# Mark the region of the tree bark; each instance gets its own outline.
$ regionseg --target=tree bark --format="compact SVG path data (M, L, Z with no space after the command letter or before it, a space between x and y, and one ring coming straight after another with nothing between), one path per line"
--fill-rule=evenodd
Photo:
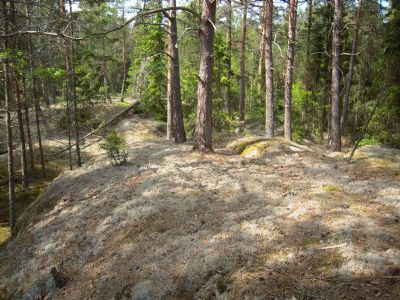
M265 103L266 107L265 126L265 132L267 137L270 138L274 137L274 90L273 67L273 61L272 44L273 38L272 34L273 20L273 0L266 0L265 5L265 44L265 67L266 89L266 96Z
M5 107L6 111L7 142L7 156L8 182L9 216L9 221L12 235L16 234L15 233L16 215L15 198L15 175L14 164L13 141L12 122L11 111L12 107L11 98L11 90L9 72L9 66L8 59L6 56L3 60L4 86ZM7 0L2 0L3 9L4 29L6 35L8 31ZM9 48L9 43L8 39L5 39L5 49Z
M333 30L332 47L332 72L331 95L331 108L332 112L331 121L331 136L330 151L341 151L341 143L340 120L340 36L342 13L342 0L335 0L335 5L334 20L332 26Z
M172 61L171 57L168 57L168 61L167 80L167 130L166 137L168 141L174 137L174 131L173 133L174 128L173 121L173 105L172 103L173 99L172 92L173 94L172 79L172 74L173 70ZM169 39L168 43L170 43L170 36Z
M290 0L289 6L288 37L287 61L286 70L284 105L285 109L284 114L284 137L289 140L292 140L292 90L293 76L294 62L295 46L296 26L297 12L297 8L298 0Z
M224 97L224 106L225 112L229 115L231 115L231 78L232 72L231 68L232 48L232 5L231 0L227 0L227 4L226 29L226 42L227 40L226 49L226 79Z
M40 106L38 94L37 89L37 79L34 73L35 66L34 61L33 53L31 36L29 34L28 39L29 65L32 78L32 88L34 104L35 114L35 118L36 132L39 149L39 154L40 158L42 178L46 176L46 172L44 156L41 134L40 117ZM29 10L26 6L26 13L28 17L27 22L28 28L30 25Z
M122 80L121 93L120 99L123 103L124 99L125 86L126 78L126 34L125 29L122 29L123 31L122 53L122 58L123 76ZM122 5L123 5L122 10L122 21L125 22L125 4L123 0Z
M27 163L26 148L24 126L22 108L22 103L19 82L19 76L16 70L13 70L12 75L14 85L13 85L15 93L16 101L16 106L18 125L20 142L21 150L21 184L25 189L28 185ZM16 9L14 0L10 0L10 5L11 13L10 17L12 25L15 31L17 30L16 13ZM15 58L17 54L17 45L16 38L12 38L9 42L12 49L12 52Z
M345 126L347 112L348 110L348 106L350 91L352 84L353 73L356 57L356 52L359 32L361 24L362 2L362 0L358 0L358 7L356 15L356 21L353 34L351 53L348 72L345 84L344 94L343 101L343 109L340 122L341 133L343 134Z
M29 110L27 93L26 86L26 79L24 74L22 80L23 84L24 104L24 112L26 129L28 146L28 150L30 167L30 174L31 176L35 176L35 172L36 172L35 168L34 153L32 140L32 136L30 128L30 123Z
M310 76L311 72L310 59L310 52L311 38L312 18L312 14L313 2L312 0L308 0L308 7L307 28L307 34L306 51L306 55L305 64L306 62L304 81L304 86L306 91L310 91L311 87L310 86Z
M196 123L195 144L194 148L203 152L212 152L212 89L213 67L214 30L214 26L216 11L216 0L203 0L203 10L201 19L199 35L200 39L200 59L199 78L197 94L197 114Z
M245 81L246 83L245 76L245 61L246 55L245 55L246 47L246 43L247 21L247 10L248 4L247 0L242 0L243 9L242 20L242 25L240 41L240 54L239 52L240 60L240 76L239 99L239 119L240 121L244 121L245 115Z
M313 0L308 0L308 6L307 27L306 53L305 66L305 72L303 81L305 90L307 91L311 91L311 86L310 79L312 71L311 68L310 53L311 39L312 17ZM301 114L301 122L306 132L309 132L309 123L311 122L313 129L313 123L315 112L314 105L311 108L311 116L307 118L307 116L310 112L309 107L304 107ZM314 97L314 93L312 93L312 97Z
M107 101L111 101L111 99L109 93L109 84L107 70L107 63L105 49L105 37L103 37L102 42L102 48L103 56L102 60L103 68L103 81L105 102Z
M15 92L17 103L17 114L19 134L20 141L21 147L21 183L23 188L26 188L28 186L29 182L28 174L27 169L27 162L26 145L25 138L24 125L22 109L23 109L18 79L16 74L14 74L14 84Z
M63 44L65 60L66 73L67 75L68 97L73 106L74 118L75 139L75 143L77 158L77 164L80 168L82 164L81 159L80 149L79 128L79 116L78 111L76 91L75 84L75 77L72 59L72 52L71 46L66 38L63 38ZM65 7L65 0L60 0L59 5L61 20L61 24L62 28L65 28L67 24L67 17Z
M257 93L258 97L262 103L263 93L263 72L265 68L265 58L264 60L265 55L266 33L265 34L266 28L266 11L267 1L264 1L263 6L262 12L260 20L261 28L261 35L259 48L258 67Z
M169 74L168 83L169 87L168 98L169 108L173 113L169 112L170 117L173 128L173 134L175 138L175 143L182 143L186 141L186 137L184 127L182 108L181 95L180 75L179 60L179 52L177 46L178 40L177 29L176 10L171 10L169 14L169 36L168 45L169 55L168 59L169 61ZM170 7L176 7L176 0L169 0Z

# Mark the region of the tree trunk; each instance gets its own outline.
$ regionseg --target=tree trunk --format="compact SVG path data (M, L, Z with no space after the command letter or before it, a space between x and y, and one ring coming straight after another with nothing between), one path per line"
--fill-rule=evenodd
M125 28L123 28L123 33L122 52L122 58L123 76L122 80L121 93L120 99L123 103L124 99L125 86L126 78L126 35ZM122 10L122 22L125 22L125 4L123 0L122 5L123 5Z
M245 76L245 64L246 52L245 54L246 47L247 15L247 10L248 4L247 0L242 0L243 10L242 21L242 25L240 41L240 54L239 52L240 60L240 76L239 99L239 119L240 121L244 121L245 115L245 81L246 83Z
M168 48L168 59L167 82L167 134L166 138L169 140L173 138L174 136L173 112L173 89L174 89L172 81L173 66L172 55L172 51L171 47L174 47L172 43L172 24L171 20L172 16L168 14L169 21L169 25Z
M173 97L172 74L173 70L172 61L171 57L168 57L168 61L167 80L167 131L166 138L169 140L173 138L174 136L174 131L173 133L174 128L173 121L173 103L172 105ZM171 37L170 36L168 42L168 46L169 48L169 43L171 43Z
M267 1L264 1L263 8L260 20L261 28L261 35L259 49L258 71L257 90L257 95L261 102L262 104L263 92L263 82L262 84L263 78L263 72L265 68L265 61L264 59L266 39L266 19L265 21L266 15L266 11Z
M331 95L331 107L332 111L331 122L331 138L330 151L341 151L341 144L340 121L340 36L342 13L342 0L335 0L335 5L334 20L332 26L333 30L332 47L332 72Z
M103 68L103 81L105 101L111 101L111 99L109 93L109 84L107 70L107 63L105 49L105 37L103 37L102 42L102 48L103 56L102 60Z
M20 92L18 79L16 74L14 74L14 84L15 92L17 103L17 114L19 134L21 147L21 183L24 188L26 188L27 187L29 182L27 168L27 162L26 147L25 138L24 125L22 109L23 109Z
M352 83L353 72L355 63L358 38L361 22L362 4L362 0L358 0L358 7L356 17L356 21L353 34L351 53L348 72L346 80L343 101L343 109L340 122L340 126L342 134L343 134L345 126L346 117L348 109L349 96Z
M308 0L308 7L307 28L307 37L306 46L305 71L303 83L304 83L304 87L306 91L311 91L310 77L313 71L311 69L310 53L311 39L312 17L313 0ZM315 112L314 105L311 108L311 117L306 117L310 112L309 107L304 107L302 114L302 123L306 132L309 132L309 125L311 121L312 128L314 128L313 123ZM312 97L314 97L314 93L312 91Z
M39 148L40 161L41 165L41 169L42 177L46 177L46 171L44 157L42 142L41 134L40 117L40 106L38 94L37 89L37 79L34 73L34 69L35 69L33 53L32 45L32 41L30 35L28 35L28 43L29 61L29 65L32 78L32 88L34 104L35 114L36 131ZM29 10L26 6L26 13L28 17L27 19L28 27L30 26Z
M273 38L272 34L273 20L273 0L266 0L265 5L265 44L265 60L266 94L266 100L265 98L266 106L266 115L265 127L266 137L270 138L274 137L274 97L273 62L272 44Z
M73 169L72 156L72 149L71 142L72 136L71 132L72 126L70 100L69 102L67 87L67 83L65 83L65 87L64 92L66 103L66 109L68 128L68 134L67 132L68 138L68 153L69 169L71 170Z
M176 11L171 9L169 16L169 38L168 42L169 58L169 79L168 84L170 85L169 92L169 97L168 101L170 104L170 110L172 110L171 118L171 122L173 126L173 134L175 138L175 143L182 143L186 141L186 137L184 127L183 116L182 111L181 92L180 79L179 56L177 45L178 39L177 30ZM176 0L169 0L170 7L176 7Z
M72 59L72 44L70 45L67 39L63 37L63 44L65 60L65 64L67 77L68 97L70 101L73 105L74 119L75 139L75 143L77 158L77 164L80 168L82 164L81 161L80 149L79 130L79 116L78 112L77 99L75 85L75 77ZM67 17L65 8L65 4L64 0L60 0L59 5L61 19L61 25L64 29L67 25Z
M25 189L28 185L27 162L24 127L21 96L19 84L19 77L17 71L14 70L12 73L14 84L14 88L16 100L16 107L18 124L19 134L21 149L21 183ZM10 18L14 30L17 30L16 11L15 2L12 0L10 3L11 14ZM17 46L16 39L12 38L9 45L11 46L14 57L16 57L17 53Z
M6 111L7 142L7 158L8 162L7 166L8 172L8 185L9 207L9 221L12 235L16 234L15 233L16 216L15 197L15 177L14 162L13 143L12 122L11 111L12 107L10 94L11 90L9 72L8 58L6 56L3 60L4 86L5 107ZM7 0L2 0L3 7L4 29L4 33L7 34L8 32L7 5ZM5 39L5 49L9 48L9 43L8 39Z
M289 6L288 37L287 61L286 70L284 105L285 106L284 119L284 137L289 140L292 140L292 94L293 72L294 64L295 44L296 26L297 12L297 8L298 0L290 0Z
M304 86L306 91L310 91L310 75L312 71L311 69L310 62L310 50L311 38L312 18L312 14L313 2L312 0L308 0L308 9L307 28L307 32L306 53L306 57L305 61L306 65L305 67Z
M227 26L226 24L227 29L226 34L226 38L227 42L226 47L226 56L227 54L226 63L226 80L224 96L224 106L225 112L231 115L231 76L232 72L231 68L232 46L232 5L231 0L227 0L227 13L226 20Z
M26 129L27 134L28 150L30 166L30 172L31 176L34 176L36 171L35 169L34 158L34 153L32 141L32 137L30 127L30 123L29 110L27 94L26 85L26 79L24 74L22 80L23 84L24 102L24 110Z
M204 0L203 5L203 9L200 27L199 38L200 36L200 59L199 78L197 94L197 115L196 124L195 149L204 152L212 152L212 88L213 66L214 31L214 26L216 11L216 0Z

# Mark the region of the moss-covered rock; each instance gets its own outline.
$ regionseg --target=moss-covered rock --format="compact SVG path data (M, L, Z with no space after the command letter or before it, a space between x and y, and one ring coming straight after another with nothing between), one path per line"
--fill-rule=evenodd
M249 136L251 137L247 137L236 140L230 143L226 146L226 149L237 154L241 154L246 148L247 147L252 145L266 140L267 139L262 137L256 136Z
M286 140L282 138L274 138L270 139L259 137L249 137L251 138L246 138L235 141L227 146L228 150L233 151L239 154L243 157L247 158L260 159L270 159L274 156L285 154L295 153L304 151L305 147Z

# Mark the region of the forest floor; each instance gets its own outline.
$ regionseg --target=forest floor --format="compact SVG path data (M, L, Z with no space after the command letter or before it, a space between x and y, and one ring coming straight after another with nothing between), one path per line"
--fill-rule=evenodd
M116 124L117 130L126 134L129 146L129 159L127 165L116 167L111 165L95 143L86 149L92 157L82 168L63 172L24 212L18 220L19 235L0 250L1 289L12 298L35 299L396 299L400 292L400 151L380 146L365 146L358 150L351 165L342 160L343 154L331 154L319 144L298 145L281 139L266 140L260 136L241 138L217 134L215 154L193 153L191 143L178 145L164 139L159 123L135 115Z
M68 147L68 140L65 138L67 134L65 129L60 128L57 123L62 119L66 108L56 104L49 109L48 107L42 110L43 119L47 121L42 124L42 136L43 148L45 153L46 177L41 176L40 163L38 145L35 141L36 133L33 112L30 118L30 127L34 143L36 175L31 176L29 188L24 189L21 185L21 175L20 152L17 144L14 152L14 161L16 168L16 204L17 216L19 216L30 203L34 201L43 190L45 190L49 183L62 172L68 168L68 150L58 155L53 155ZM7 153L0 156L0 245L9 238L10 234L9 227L8 203L7 162ZM129 106L132 102L121 102L115 101L112 103L106 103L94 106L91 110L93 114L92 116L96 123L102 120L109 120ZM93 148L85 149L100 139L100 136L93 136L84 140L81 146L82 149L81 154L84 161L90 159L93 154ZM0 143L3 150L6 135L5 128L0 128ZM93 128L81 128L81 136L90 131ZM73 149L73 159L75 164L75 153ZM19 136L15 128L14 135Z

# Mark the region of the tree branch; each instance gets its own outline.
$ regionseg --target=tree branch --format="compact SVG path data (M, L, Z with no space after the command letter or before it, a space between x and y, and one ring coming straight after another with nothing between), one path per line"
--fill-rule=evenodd
M83 40L93 36L109 35L108 34L122 29L139 18L143 18L144 17L152 14L161 13L173 10L179 10L188 12L195 16L199 20L201 20L201 16L198 13L191 9L186 7L167 7L165 8L160 8L147 11L140 13L124 22L123 24L102 32L93 33L82 37L76 37L65 34L65 30L59 33L55 32L51 32L36 30L22 30L0 36L0 38L7 38L22 35L28 34L37 35L45 35L55 37L59 37L66 38L74 40Z

